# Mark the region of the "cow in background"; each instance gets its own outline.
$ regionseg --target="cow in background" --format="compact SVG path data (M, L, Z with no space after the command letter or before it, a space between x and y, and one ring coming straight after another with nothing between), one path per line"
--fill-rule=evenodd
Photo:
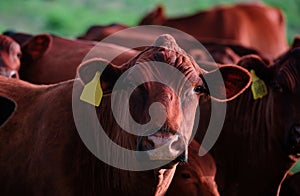
M22 45L22 49L23 55L21 61L20 78L26 81L37 84L51 84L75 78L77 66L86 58L90 58L97 57L106 59L116 56L116 57L112 62L118 65L126 62L139 53L134 50L112 44L87 41L66 39L55 35L45 34L41 34L32 37ZM117 56L116 54L121 54Z
M185 196L183 195L196 196L200 195L203 196L219 196L217 185L215 181L216 170L216 166L214 160L210 154L208 153L203 156L199 155L200 146L194 139L190 144L188 149L189 151L188 163L179 164L176 169L172 182L166 194L167 196L180 195Z
M243 3L239 4L236 4L232 6L218 6L208 10L202 11L192 15L183 17L173 18L170 19L165 16L165 12L163 7L159 6L147 15L140 21L139 25L162 25L172 27L183 31L193 36L198 40L205 39L217 39L222 40L235 41L243 46L252 48L264 53L272 58L276 58L288 49L286 38L285 20L282 12L276 8L267 6L260 3Z
M12 38L14 40L22 47L22 45L28 41L28 40L34 36L34 35L28 33L22 32L17 32L8 30L8 31L3 32L3 35L5 35Z
M238 64L243 67L249 70L255 70L257 76L264 82L267 87L267 94L261 98L255 100L253 97L253 92L250 87L246 91L233 101L228 102L226 118L218 140L210 152L214 158L218 169L216 179L219 189L221 195L276 195L280 184L289 170L296 162L300 156L299 130L300 122L300 66L300 48L290 49L290 51L270 65L266 65L259 56L252 55L243 57ZM200 144L203 137L203 130L207 129L209 119L204 120L209 112L201 112L205 114L201 120L199 130L195 138Z
M183 48L195 59L198 64L203 64L205 60L211 62L213 58L216 63L225 64L236 64L242 56L250 54L255 54L261 56L268 65L272 61L264 54L252 48L246 47L240 44L235 41L222 40L218 39L209 39L205 38L197 40L205 47L205 51L200 47L195 47L195 43L187 38L188 37L177 36L176 39ZM130 27L117 24L106 26L93 26L88 29L84 36L79 37L79 39L91 41L100 41L120 45L126 47L131 48L132 43L147 43L152 43L156 37L154 31L159 31L159 29L149 29L148 31L139 29L135 31L127 31L120 33L115 33ZM109 39L103 39L108 36L113 36ZM143 50L144 48L143 46L137 50Z
M77 39L87 40L94 41L100 41L106 37L124 29L128 28L128 26L120 24L112 24L110 25L105 26L97 25L92 26L82 35L77 37Z

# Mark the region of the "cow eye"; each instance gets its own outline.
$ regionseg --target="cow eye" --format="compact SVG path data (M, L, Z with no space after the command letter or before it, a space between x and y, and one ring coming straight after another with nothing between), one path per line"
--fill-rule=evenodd
M274 90L278 92L283 92L283 88L281 84L280 85L277 81L273 81L272 83L271 81L271 85L273 89Z
M22 54L21 53L17 53L17 58L21 59Z
M206 91L204 87L199 85L200 86L196 86L194 89L195 92L198 93L205 93Z
M191 177L188 173L182 173L181 176L185 179L187 179Z

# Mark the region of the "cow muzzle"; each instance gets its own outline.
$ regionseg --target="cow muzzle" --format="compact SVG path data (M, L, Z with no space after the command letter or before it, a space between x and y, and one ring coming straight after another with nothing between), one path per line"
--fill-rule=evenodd
M182 162L186 162L188 157L187 153L188 143L182 135L177 132L168 131L168 132L163 131L159 131L154 134L149 136L147 136L139 137L138 144L138 150L147 151L148 156L149 160L158 161L163 161Z

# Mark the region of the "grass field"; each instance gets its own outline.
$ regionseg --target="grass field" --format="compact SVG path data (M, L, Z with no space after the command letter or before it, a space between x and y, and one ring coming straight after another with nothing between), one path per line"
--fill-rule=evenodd
M109 0L24 0L0 0L0 32L7 30L13 30L26 32L34 34L48 32L71 38L75 37L86 31L89 26L97 24L121 23L129 25L136 25L142 16L153 8L158 4L162 4L166 5L167 15L171 17L191 14L197 11L205 9L221 3L225 4L229 4L242 1L236 0L187 0L183 1L177 0L123 0L121 1ZM286 17L288 39L290 43L295 34L300 34L300 0L264 0L265 3L281 8ZM292 170L295 171L300 171L300 163Z

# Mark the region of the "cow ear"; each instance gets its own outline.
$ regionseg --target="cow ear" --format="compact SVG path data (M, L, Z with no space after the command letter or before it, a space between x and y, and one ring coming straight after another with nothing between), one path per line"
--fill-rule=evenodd
M293 44L292 42L291 48L295 48L300 47L300 36L296 36L295 38L294 36Z
M237 64L242 67L248 70L249 72L252 68L253 69L258 77L267 83L269 83L273 78L273 72L261 57L257 55L246 55L241 58Z
M98 71L100 73L100 77L101 87L103 91L104 95L111 92L114 85L117 80L122 73L120 68L110 63L106 60L101 58L94 58L89 60L88 60L79 65L78 69L77 70L77 75L84 84L86 84L93 80L93 79Z
M248 71L243 68L239 67L235 65L224 65L213 71L209 72L204 75L203 76L204 79L210 94L211 98L217 101L222 102L228 101L232 100L242 93L250 86L252 79L251 75Z
M52 43L53 39L51 35L47 34L40 34L42 35L37 35L28 40L22 47L22 50L25 54L30 56L32 60L36 60L38 59L45 54L50 47Z
M0 127L2 126L13 113L15 111L16 105L13 101L5 97L1 96L0 97L0 109L1 107L0 114Z
M160 4L152 11L148 14L140 21L139 25L161 25L166 19L165 15L164 6L161 4Z

